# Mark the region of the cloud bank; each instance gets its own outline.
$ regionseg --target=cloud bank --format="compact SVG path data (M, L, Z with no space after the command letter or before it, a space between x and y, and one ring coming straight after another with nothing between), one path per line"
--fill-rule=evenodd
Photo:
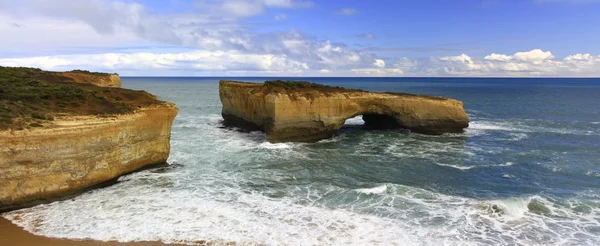
M193 11L182 13L154 13L141 4L129 1L105 0L74 1L66 0L26 0L18 1L0 0L0 33L4 34L0 41L0 66L29 66L52 70L83 69L116 72L126 75L207 75L215 76L242 75L305 76L564 76L600 76L600 56L586 53L555 57L551 51L535 48L510 54L490 53L486 55L471 56L466 52L453 55L415 58L402 56L402 51L394 52L395 57L380 57L385 49L358 49L332 40L318 38L294 29L258 32L244 20L273 10L280 13L270 17L273 22L286 22L288 15L279 11L308 11L316 5L312 1L270 0L195 1ZM358 10L346 8L339 10L337 14L357 14ZM358 34L365 39L374 39L373 33Z
M510 55L493 53L482 58L472 57L465 54L454 56L422 58L418 59L402 58L386 62L382 59L375 59L367 66L350 66L354 64L361 64L359 55L340 53L341 49L329 44L321 47L317 53L323 57L319 66L313 66L309 63L285 55L263 54L248 54L235 51L208 51L198 50L174 53L151 53L147 52L131 53L114 53L46 56L0 59L0 66L21 66L38 67L49 70L68 70L78 68L105 71L123 71L125 75L139 75L141 71L151 71L149 75L169 75L193 72L193 74L214 76L223 75L244 75L307 76L323 75L332 76L490 76L498 77L511 76L521 77L542 76L600 76L600 55L582 54L574 54L561 59L554 57L550 52L537 49L525 52L520 52Z

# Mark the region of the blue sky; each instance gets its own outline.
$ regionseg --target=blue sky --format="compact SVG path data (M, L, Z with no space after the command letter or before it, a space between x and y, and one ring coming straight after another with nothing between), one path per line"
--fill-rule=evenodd
M0 0L0 33L6 34L0 40L0 65L17 66L33 66L51 70L84 69L115 72L125 75L230 76L477 76L574 76L579 77L600 76L600 8L600 0L397 0L333 0L329 1L287 0L26 0L19 1Z

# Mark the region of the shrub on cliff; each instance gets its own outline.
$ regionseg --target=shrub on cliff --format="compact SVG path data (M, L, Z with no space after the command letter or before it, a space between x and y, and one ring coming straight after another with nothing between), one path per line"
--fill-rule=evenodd
M33 119L40 120L53 120L56 114L73 115L119 114L132 112L138 107L159 102L154 96L144 91L136 91L118 88L107 88L86 84L71 83L72 79L64 76L60 73L48 72L35 68L11 67L0 67L0 129L21 129L30 126L29 122ZM105 75L101 73L91 73Z
M363 92L363 90L355 89L349 89L337 86L331 86L303 81L275 80L271 80L269 81L265 81L263 86L258 89L264 93L270 93L274 92L279 93L287 93L292 99L296 99L299 97L304 97L310 99L312 99L319 95L324 95L328 96L333 93L344 92Z

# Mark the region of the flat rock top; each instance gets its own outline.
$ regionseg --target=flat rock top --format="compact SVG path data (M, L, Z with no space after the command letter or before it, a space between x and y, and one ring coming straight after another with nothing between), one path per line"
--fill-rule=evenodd
M307 96L312 97L316 94L328 96L335 94L356 95L363 95L365 94L374 96L395 97L415 97L434 100L449 100L449 98L441 97L437 96L421 95L397 92L373 92L356 89L352 89L336 86L331 86L320 84L303 81L290 81L276 80L266 81L263 83L258 83L223 80L219 82L221 86L236 87L251 89L251 92L257 96L271 94L284 94L293 95L294 97L301 96Z
M138 91L126 89L109 87L101 87L83 83L88 79L109 79L116 74L96 73L78 70L71 72L49 72L33 68L0 67L0 131L9 129L16 130L21 130L29 128L43 127L53 121L55 117L85 115L108 115L132 113L139 108L154 105L161 105L165 103L159 100L153 95L144 91Z

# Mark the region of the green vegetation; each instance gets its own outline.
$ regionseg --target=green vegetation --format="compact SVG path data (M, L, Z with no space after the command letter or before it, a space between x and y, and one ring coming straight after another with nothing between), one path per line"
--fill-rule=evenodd
M331 86L304 81L296 81L272 80L270 81L265 81L264 84L266 87L275 88L282 88L287 91L304 90L321 90L325 92L342 91L361 91L363 90L351 89L347 89L342 87L336 86L335 87Z
M75 69L77 70L73 70L69 72L75 73L79 73L92 75L97 76L102 76L107 75L107 73L95 72L91 72L87 70L83 70Z
M303 81L293 81L275 80L270 81L265 81L264 86L268 92L276 92L283 93L281 92L291 93L293 98L297 98L298 95L306 97L311 98L315 96L314 92L317 91L325 95L329 95L335 92L367 92L359 89L349 89L337 86L330 86ZM399 96L412 97L420 97L432 99L437 100L447 100L447 98L435 96L421 95L411 94L399 92L385 92L386 94L390 94Z
M91 115L120 114L133 112L136 108L160 102L152 95L144 91L137 91L118 88L109 88L99 87L89 84L73 83L73 79L60 73L42 71L41 69L27 68L4 67L0 66L0 130L7 129L19 130L29 127L42 127L44 122L52 121L58 115ZM108 75L101 73L88 73L96 75Z

